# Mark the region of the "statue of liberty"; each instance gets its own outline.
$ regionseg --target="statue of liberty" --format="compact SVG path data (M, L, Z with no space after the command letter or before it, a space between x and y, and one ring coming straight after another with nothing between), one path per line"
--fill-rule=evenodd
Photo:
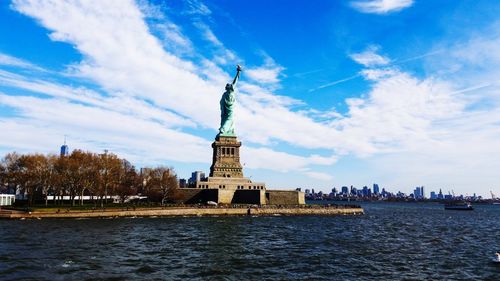
M235 86L239 78L242 69L240 65L237 65L237 72L233 81L232 84L226 84L225 91L221 98L220 102L221 114L221 124L219 130L219 136L236 136L234 130L234 124L233 115L235 99Z

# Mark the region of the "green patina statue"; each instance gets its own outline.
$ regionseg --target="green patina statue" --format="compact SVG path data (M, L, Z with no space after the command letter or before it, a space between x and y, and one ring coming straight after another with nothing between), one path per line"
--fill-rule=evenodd
M226 84L225 91L220 101L221 115L221 124L219 130L219 136L236 136L234 130L234 121L233 117L234 105L236 99L234 91L235 91L235 86L239 78L242 69L240 65L237 65L237 72L233 81L232 84Z

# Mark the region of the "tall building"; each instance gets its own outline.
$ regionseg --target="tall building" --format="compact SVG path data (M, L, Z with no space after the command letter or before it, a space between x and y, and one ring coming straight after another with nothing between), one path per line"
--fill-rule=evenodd
M351 184L350 190L351 194L356 196L357 194L357 189L353 186Z
M413 198L418 199L422 198L421 197L421 189L420 187L416 187L414 190L413 194Z
M362 190L362 194L365 198L366 197L371 195L371 193L367 186L364 186Z
M342 186L341 189L341 193L344 194L348 194L349 192L349 188L346 186Z
M188 182L190 183L188 184L196 184L198 182L203 181L201 180L205 179L205 173L201 171L195 171L191 173L193 174L192 175Z
M431 191L430 195L430 199L434 200L438 198L437 194L433 191Z
M377 195L380 193L379 186L378 184L374 183L373 186L373 192L376 196Z
M438 199L444 199L444 197L441 189L440 188L438 195Z
M60 156L63 157L68 156L69 154L69 148L66 143L66 137L65 135L64 144L61 146L60 151Z

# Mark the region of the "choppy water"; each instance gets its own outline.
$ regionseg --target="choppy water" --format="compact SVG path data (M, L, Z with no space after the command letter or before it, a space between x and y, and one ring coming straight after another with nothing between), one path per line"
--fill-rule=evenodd
M405 204L364 204L366 214L362 216L318 217L241 217L113 219L0 221L0 280L231 280L500 280L500 265L492 263L493 253L500 250L500 206L477 206L473 212L444 211L442 205L409 203Z

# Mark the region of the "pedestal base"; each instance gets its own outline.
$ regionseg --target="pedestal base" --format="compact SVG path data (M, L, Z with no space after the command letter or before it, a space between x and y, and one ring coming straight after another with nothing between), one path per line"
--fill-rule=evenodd
M243 178L243 171L242 167L240 163L240 156L239 149L241 146L241 142L238 141L236 137L222 136L217 136L215 141L212 143L213 153L213 157L212 164L210 168L210 177L238 178Z

